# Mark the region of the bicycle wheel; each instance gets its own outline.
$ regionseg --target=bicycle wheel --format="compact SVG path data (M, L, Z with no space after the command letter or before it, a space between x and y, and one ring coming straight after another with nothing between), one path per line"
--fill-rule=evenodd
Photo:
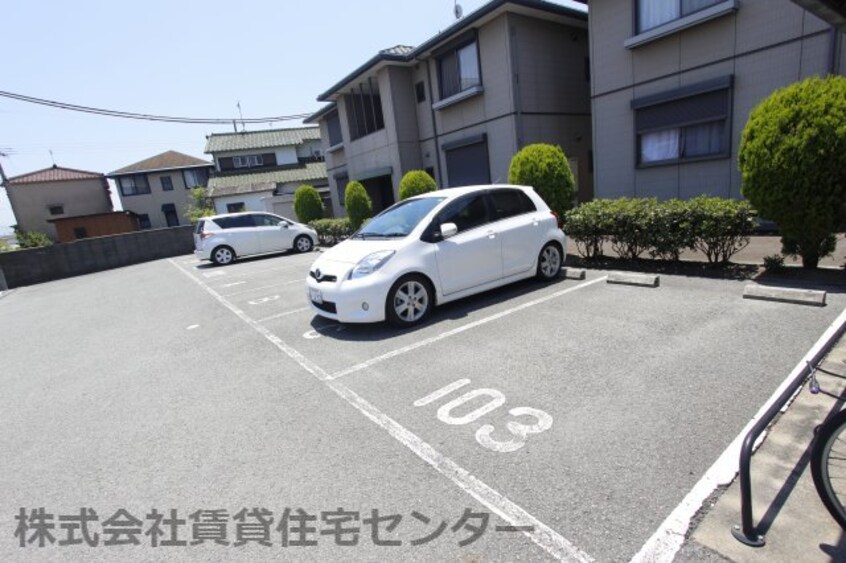
M819 428L812 450L811 463L812 476L818 493L825 506L842 528L846 530L846 509L843 504L846 500L846 411L841 411Z

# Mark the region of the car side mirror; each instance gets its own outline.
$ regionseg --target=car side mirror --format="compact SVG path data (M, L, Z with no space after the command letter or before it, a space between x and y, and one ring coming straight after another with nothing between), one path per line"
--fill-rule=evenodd
M443 240L445 240L457 234L458 230L456 223L443 223L440 227L440 233Z
M286 222L281 222L280 224L280 228L284 229L288 229L290 225Z

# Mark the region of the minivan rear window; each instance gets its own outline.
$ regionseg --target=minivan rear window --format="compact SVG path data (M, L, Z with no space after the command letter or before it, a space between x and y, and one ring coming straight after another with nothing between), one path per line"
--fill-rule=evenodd
M195 226L194 233L197 234L202 234L204 230L205 226L205 221L201 219L200 219Z
M250 227L254 227L255 223L253 215L240 215L218 218L215 222L223 229L228 229Z

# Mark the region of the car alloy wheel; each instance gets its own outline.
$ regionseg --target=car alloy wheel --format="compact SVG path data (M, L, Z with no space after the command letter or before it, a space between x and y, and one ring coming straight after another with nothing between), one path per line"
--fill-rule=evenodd
M393 287L388 298L387 318L392 324L400 326L409 326L419 322L431 311L433 299L429 285L421 276L411 276L400 279Z
M542 250L539 256L538 271L538 278L545 280L550 280L554 278L558 275L561 268L561 253L559 249L555 244L549 243Z
M302 235L296 238L294 246L296 250L301 253L305 253L311 251L313 246L311 239L307 236Z
M235 257L234 251L230 248L226 246L222 246L215 249L212 254L212 258L215 263L219 265L226 265L234 261Z

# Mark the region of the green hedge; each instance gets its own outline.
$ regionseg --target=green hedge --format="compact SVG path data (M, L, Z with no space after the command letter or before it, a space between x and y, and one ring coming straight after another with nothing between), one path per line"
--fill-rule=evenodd
M319 243L324 246L331 246L344 240L350 236L354 231L349 218L342 218L338 219L320 219L309 222L309 225L317 231Z
M322 218L324 214L324 206L318 190L310 185L300 185L294 193L294 210L299 222L304 223L308 223Z
M603 244L608 241L619 256L633 260L647 252L654 258L677 261L684 249L696 249L704 253L710 263L724 263L747 245L754 228L754 212L748 202L701 196L688 201L671 200L659 203L656 199L621 198L612 200L594 200L567 212L564 217L564 230L575 243L580 254L589 260L603 256Z

